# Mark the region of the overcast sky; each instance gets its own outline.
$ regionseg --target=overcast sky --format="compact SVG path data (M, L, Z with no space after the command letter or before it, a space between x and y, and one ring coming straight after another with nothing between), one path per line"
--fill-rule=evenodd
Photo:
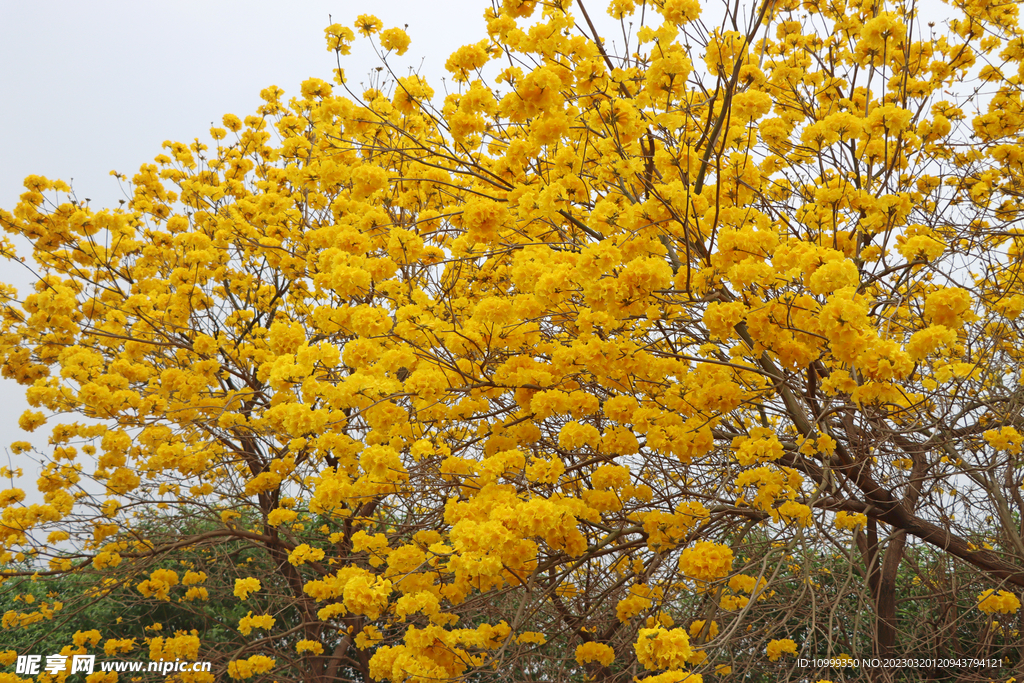
M108 174L112 168L129 174L161 152L160 143L167 139L187 142L206 135L211 124L229 112L244 117L260 105L259 90L273 83L294 94L303 80L314 75L330 81L334 55L325 50L323 29L332 21L351 26L359 13L374 13L387 27L407 25L413 41L408 53L395 62L403 66L423 64L428 76L440 78L447 55L458 46L486 37L482 15L488 0L446 0L442 3L401 0L302 0L298 2L255 0L178 0L160 3L119 0L96 2L1 2L0 19L5 38L0 43L0 87L5 105L0 109L2 156L0 167L0 207L13 208L25 175L36 174L73 181L78 196L106 205L120 198L116 183ZM349 78L358 83L375 64L371 53L357 48L344 64Z
M446 0L442 3L405 0L302 0L295 2L260 0L178 0L158 3L121 0L38 2L0 1L0 65L0 207L13 210L26 176L35 174L71 182L79 198L91 198L93 208L115 206L122 195L110 170L131 174L160 153L163 140L190 142L197 136L208 141L208 129L227 112L244 117L260 105L259 91L272 83L294 94L303 80L314 76L330 81L335 56L326 50L323 29L333 21L351 26L359 13L374 13L387 28L407 26L412 43L406 55L389 60L398 68L417 67L437 88L447 56L461 45L486 37L483 13L489 0ZM23 387L0 378L0 465L6 464L10 442L30 438L17 427L17 419L26 408ZM343 65L351 82L361 82L377 62L361 39ZM26 290L30 281L26 274L0 261L0 279ZM49 429L44 426L30 436L37 445L45 444ZM25 467L27 476L34 477L34 468Z

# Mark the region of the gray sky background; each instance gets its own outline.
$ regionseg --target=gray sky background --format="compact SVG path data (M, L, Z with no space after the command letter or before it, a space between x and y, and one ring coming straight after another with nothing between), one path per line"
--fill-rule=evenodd
M307 77L331 78L335 55L326 50L323 30L332 21L351 26L360 13L375 13L387 28L406 25L413 42L405 56L389 58L395 69L419 68L439 93L444 61L457 47L486 37L483 13L489 0L446 0L442 3L407 0L303 0L295 2L260 0L178 0L160 3L119 0L93 2L0 0L0 65L0 208L14 209L25 177L34 174L71 182L79 199L90 198L92 208L115 206L122 196L111 169L131 175L160 152L163 140L189 142L197 137L209 142L208 129L227 112L243 117L260 105L259 91L272 83L293 94ZM0 379L0 465L7 464L9 443L23 439L45 447L49 426L27 435L16 426L25 408L24 389L11 380ZM364 39L359 39L343 65L350 81L359 84L378 62ZM0 261L0 280L26 291L31 280L27 273ZM29 484L37 469L23 457L10 456L17 467L21 459Z
M113 169L130 174L161 152L162 140L191 142L195 137L208 138L208 127L226 113L248 115L260 104L259 91L272 83L293 94L304 79L314 76L330 81L334 55L325 49L323 29L332 21L351 26L359 13L374 13L388 27L407 25L413 42L406 56L389 60L403 67L424 65L424 74L437 84L447 55L461 45L485 38L483 12L489 0L446 0L442 3L401 0L304 0L297 2L257 0L178 0L162 3L115 0L85 3L64 1L24 3L7 0L0 2L0 25L5 26L0 48L0 92L5 103L0 112L0 154L0 206L12 208L22 190L21 181L30 173L71 180L79 197L91 197L93 206L115 204L121 198L116 181L107 174ZM349 80L358 83L377 63L361 38L344 64Z

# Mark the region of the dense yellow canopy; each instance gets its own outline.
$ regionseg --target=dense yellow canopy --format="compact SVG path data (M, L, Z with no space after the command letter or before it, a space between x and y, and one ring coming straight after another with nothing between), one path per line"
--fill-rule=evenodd
M584 3L507 0L486 11L488 34L451 54L444 97L421 77L389 70L411 39L369 15L325 31L339 61L333 84L310 78L293 97L271 86L255 115L225 117L209 144L166 142L166 153L122 181L132 198L123 208L99 211L78 201L65 183L31 176L17 208L0 214L4 230L30 240L39 277L32 293L3 289L2 374L23 384L32 406L21 427L52 430L34 504L17 487L0 492L0 561L8 576L68 572L95 577L95 586L200 612L216 596L251 609L220 642L184 632L150 642L211 660L238 679L438 681L498 671L545 680L695 681L758 673L784 680L800 657L943 656L959 626L902 613L897 594L939 614L958 603L985 632L983 657L1004 657L996 616L1016 614L1024 578L1021 352L1024 39L1014 3L967 2L951 8L949 25L931 25L915 3L774 0L751 7L702 6L694 0L613 1L607 11L622 23L626 43L599 39ZM384 69L369 89L356 93L340 66L356 39L378 44ZM214 543L249 547L262 571L201 559ZM60 617L51 601L7 611L5 629ZM139 632L101 633L117 649Z

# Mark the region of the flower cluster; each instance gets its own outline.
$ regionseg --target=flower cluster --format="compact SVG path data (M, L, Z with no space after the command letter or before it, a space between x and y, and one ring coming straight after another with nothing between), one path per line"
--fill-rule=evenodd
M993 589L989 589L978 595L978 609L985 613L992 614L996 613L1009 614L1017 612L1021 606L1021 602L1017 595L1010 592L1001 590L997 592Z
M699 541L693 546L682 551L678 562L680 570L686 575L703 582L710 582L727 576L732 569L733 559L733 552L729 547L708 541Z
M795 655L797 652L796 642L791 639L776 639L769 642L766 649L766 653L770 661L778 661L783 654Z

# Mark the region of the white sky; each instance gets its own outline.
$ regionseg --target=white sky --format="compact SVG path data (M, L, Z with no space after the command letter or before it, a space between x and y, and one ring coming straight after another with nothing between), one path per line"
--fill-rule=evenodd
M406 25L413 42L405 56L388 60L397 68L418 67L439 93L444 61L457 47L486 37L483 13L490 0L446 0L442 3L407 0L303 0L296 2L261 0L180 0L159 3L122 0L27 2L1 0L0 24L5 30L0 46L0 97L0 207L13 210L26 176L34 174L72 182L79 199L90 198L92 208L115 206L122 196L110 169L131 175L160 152L163 140L190 142L197 137L208 141L209 126L228 112L244 117L260 105L259 91L272 83L294 94L303 80L314 76L330 81L335 56L326 50L323 29L333 21L351 26L359 13L375 13L387 28ZM23 386L0 378L0 465L8 464L8 444L23 439L44 447L50 429L46 425L29 436L17 427L18 418L26 408ZM358 84L378 62L361 38L343 66L350 81ZM27 274L0 260L0 280L26 291L30 282ZM27 477L34 478L38 468L12 455L13 465L24 467Z
M250 114L260 103L258 91L271 84L296 93L301 82L312 75L330 81L334 55L325 49L323 30L332 21L351 26L358 13L374 13L383 20L385 28L407 24L413 42L406 56L390 60L403 66L424 64L424 71L436 84L448 54L461 45L486 37L482 15L489 0L446 0L442 3L401 0L305 0L288 3L264 0L176 0L170 3L106 0L99 2L0 2L0 25L4 26L4 40L0 42L0 90L6 103L1 111L0 207L12 208L29 173L71 180L80 198L91 197L93 206L115 204L121 196L109 171L115 169L129 174L161 152L160 143L168 139L187 142L207 135L211 122L219 124L223 113ZM375 64L371 54L357 48L344 64L350 80L358 83Z

